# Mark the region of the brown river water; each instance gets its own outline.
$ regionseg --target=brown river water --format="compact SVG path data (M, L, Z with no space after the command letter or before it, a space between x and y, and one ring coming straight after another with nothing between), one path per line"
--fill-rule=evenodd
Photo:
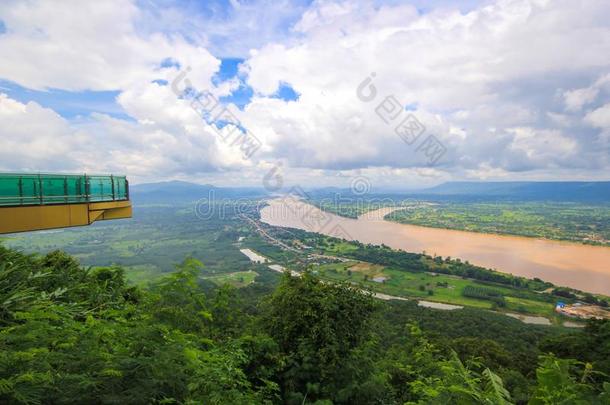
M384 244L393 248L407 251L462 259L474 264L499 271L529 278L537 277L560 286L567 286L585 291L610 295L610 247L589 246L573 243L540 239L441 229L395 223L383 220L384 216L395 208L385 208L368 213L356 219L345 218L322 211L313 206L291 198L270 200L268 205L261 210L261 218L263 222L276 226L295 228L377 245Z

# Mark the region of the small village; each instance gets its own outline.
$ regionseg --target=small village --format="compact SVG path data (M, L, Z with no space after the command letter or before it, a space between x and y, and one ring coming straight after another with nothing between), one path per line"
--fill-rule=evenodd
M554 310L559 314L574 318L583 319L610 319L610 310L600 307L600 306L582 303L576 303L568 305L562 302L558 302Z

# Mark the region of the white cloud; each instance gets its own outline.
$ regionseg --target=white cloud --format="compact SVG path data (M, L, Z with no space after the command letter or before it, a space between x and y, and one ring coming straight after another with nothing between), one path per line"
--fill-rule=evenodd
M35 103L23 104L11 99L5 94L0 93L0 168L7 171L18 169L37 171L62 170L79 168L79 164L75 157L74 150L79 150L85 140L73 131L65 120L50 109L46 109Z
M32 89L58 88L65 90L121 90L117 102L135 121L114 118L97 113L70 121L34 102L24 104L3 95L1 101L3 118L0 122L2 164L5 170L69 170L102 172L107 171L128 173L135 178L154 178L207 173L223 170L235 170L249 165L237 148L229 148L219 138L215 129L198 116L188 102L173 93L171 87L151 82L161 79L171 82L179 72L175 66L160 67L161 62L170 59L190 68L187 79L197 90L214 89L216 96L226 94L236 85L224 83L219 89L212 86L212 77L219 68L220 61L203 48L189 43L179 35L153 34L142 37L136 28L140 10L130 1L89 2L70 1L53 4L43 1L9 2L0 4L0 17L8 27L7 33L0 36L0 77Z
M136 179L168 178L179 176L196 176L220 170L236 170L249 165L239 150L221 141L214 129L200 120L185 101L175 99L170 110L176 113L172 116L161 117L162 110L151 109L148 113L158 112L163 121L145 123L131 122L101 114L95 114L81 121L69 122L51 110L32 102L24 104L9 98L4 93L0 95L0 170L31 171L77 171L126 173Z
M268 43L276 41L290 41L289 33L291 25L300 18L301 14L307 7L309 0L233 0L179 1L175 2L152 0L145 3L147 8L142 10L144 30L148 32L159 32L159 30L178 33L203 45L218 57L241 58L247 57L250 50L257 49Z
M195 177L205 172L229 183L239 179L258 182L268 166L279 160L298 183L312 176L323 184L357 172L382 183L427 181L436 182L452 178L506 178L512 176L576 176L609 167L603 152L608 149L610 74L610 21L610 3L600 0L587 1L497 0L464 12L448 5L422 13L415 6L398 2L380 6L378 1L315 1L290 31L284 24L302 12L301 1L293 9L288 1L281 1L278 12L270 2L233 2L225 17L207 17L189 8L139 8L140 2L112 0L101 2L10 1L0 3L0 17L8 31L0 36L0 77L31 89L118 90L117 102L133 121L96 114L70 121L35 103L21 103L4 95L0 99L0 155L4 169L123 171L140 178ZM241 71L255 92L252 102L237 114L243 125L264 143L259 154L252 160L243 159L239 150L221 141L216 132L167 86L150 82L156 79L171 81L179 73L174 66L159 66L169 58L191 68L188 78L197 89L227 95L239 85L237 79L214 86L211 81L221 62L209 50L219 56L224 45L227 54L250 54ZM407 145L393 132L398 121L386 125L374 110L387 95L392 95L424 124L427 132L412 145ZM433 168L418 147L429 134L440 139L448 151ZM366 103L356 97L357 86L374 71L377 99ZM299 100L288 102L270 97L282 82L290 84L300 95ZM241 170L240 177L228 174Z
M600 68L610 70L610 62L604 55L610 54L610 24L600 16L610 11L609 3L598 1L587 2L506 0L498 1L465 14L447 9L422 15L410 5L376 7L370 2L317 2L295 27L303 36L297 45L273 44L253 53L248 60L249 82L261 94L272 94L281 82L290 83L301 96L297 102L284 103L257 97L246 110L248 124L270 135L265 139L274 153L300 166L331 169L360 168L389 165L395 167L423 167L425 161L393 134L393 127L384 124L373 111L384 96L392 94L405 105L417 105L416 116L426 125L428 132L442 139L448 150L438 169L454 172L488 170L552 170L562 163L569 166L600 158L587 139L560 130L571 122L554 111L552 104L557 84L569 87L570 74L596 75ZM372 72L377 73L373 82L379 93L375 102L363 103L355 96L356 86ZM576 107L592 102L599 91L598 85L595 92L575 91L567 94L567 102Z
M585 117L585 121L594 126L599 128L606 129L610 129L610 102L597 109L588 113Z
M541 162L545 164L552 164L560 166L577 154L578 150L577 143L560 132L555 130L537 130L525 127L526 128L516 128L509 130L514 136L509 149L516 151L521 152L527 157L527 161L533 165Z
M589 87L565 92L564 96L566 108L569 111L576 111L580 110L584 106L594 101L599 93L599 89L593 87Z
M68 0L59 2L37 1L26 2L10 1L0 3L0 17L7 27L7 32L0 36L0 77L28 88L41 90L51 88L70 90L119 90L129 87L133 82L149 81L158 77L161 63L169 57L184 65L193 67L192 82L201 87L210 87L209 79L218 69L220 61L213 57L206 49L189 44L180 36L169 36L156 32L145 37L139 34L135 24L141 13L133 2L121 0L90 1Z

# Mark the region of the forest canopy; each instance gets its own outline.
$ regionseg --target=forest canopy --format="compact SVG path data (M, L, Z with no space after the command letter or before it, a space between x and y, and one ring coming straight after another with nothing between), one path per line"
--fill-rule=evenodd
M494 404L523 403L539 404L608 403L610 399L610 322L592 321L583 331L569 332L537 328L481 311L467 310L446 314L405 303L385 303L349 284L323 282L308 272L297 278L285 273L275 287L254 285L237 291L229 286L211 287L199 278L203 264L188 258L172 273L143 288L128 285L122 267L82 268L76 260L59 250L39 257L0 247L0 402L29 404L48 403L95 403L328 404L477 403Z

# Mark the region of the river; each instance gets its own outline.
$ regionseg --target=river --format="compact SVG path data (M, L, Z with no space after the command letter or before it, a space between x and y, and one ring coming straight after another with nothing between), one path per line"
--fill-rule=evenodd
M610 295L610 248L550 240L442 229L395 223L382 218L394 208L384 208L364 215L356 219L346 218L322 211L313 206L292 198L270 200L268 205L261 210L261 220L270 225L295 228L377 245L384 244L393 248L408 251L462 259L474 264L503 272L530 278L537 277L560 286L567 286L585 291Z

